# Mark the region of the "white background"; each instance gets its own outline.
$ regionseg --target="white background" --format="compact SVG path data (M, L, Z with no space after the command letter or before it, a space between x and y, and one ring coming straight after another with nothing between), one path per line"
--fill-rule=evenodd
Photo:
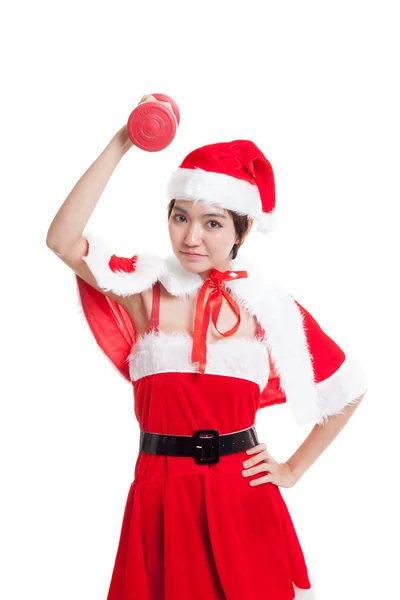
M154 2L23 2L10 6L1 19L2 91L2 195L1 244L3 288L1 419L1 566L0 596L9 600L99 600L107 595L127 495L138 451L139 427L134 417L132 390L100 351L79 314L74 273L46 247L45 239L50 222L73 186L106 146L144 94L159 92L173 96L181 111L181 124L172 145L160 153L146 153L134 147L120 160L89 222L90 228L107 239L114 253L127 256L147 250L169 253L164 183L190 150L205 144L244 138L253 140L270 160L275 171L279 229L264 240L252 232L241 251L266 262L341 348L354 352L368 369L369 393L344 429L293 489L282 489L312 574L316 577L318 600L395 598L398 593L398 418L399 320L398 316L399 156L398 22L395 1L211 2ZM296 426L286 406L274 406L257 413L257 431L275 458L286 461L312 428Z

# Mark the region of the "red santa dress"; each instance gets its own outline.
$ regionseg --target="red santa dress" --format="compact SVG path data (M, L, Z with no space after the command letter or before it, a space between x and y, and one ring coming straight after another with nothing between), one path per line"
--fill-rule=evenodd
M85 259L99 286L122 296L153 288L153 313L150 333L137 335L124 308L77 277L80 306L98 344L119 371L133 385L135 414L141 431L179 435L193 435L197 429L217 429L220 434L236 432L254 426L257 410L274 404L288 402L298 423L321 423L330 415L336 414L366 390L365 374L356 360L348 356L320 327L310 314L278 284L243 256L232 261L233 271L247 270L248 278L224 282L224 288L242 310L256 316L258 327L255 339L231 337L207 343L207 358L204 373L191 359L193 337L185 334L167 334L158 327L158 287L161 282L170 294L180 296L198 291L204 283L199 275L186 271L173 255L165 258L149 253L126 258L114 256L93 234L84 234L89 242L89 251ZM249 458L244 450L220 458L217 464L199 464L191 457L165 456L139 452L125 508L117 553L107 600L242 600L247 597L272 600L314 599L313 586L293 523L278 486L268 483L252 487L242 475L243 461Z

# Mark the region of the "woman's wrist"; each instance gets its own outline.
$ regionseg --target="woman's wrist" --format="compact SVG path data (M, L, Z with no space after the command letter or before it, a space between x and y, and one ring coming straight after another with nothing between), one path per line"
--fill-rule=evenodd
M122 153L123 154L124 154L134 145L128 134L127 126L126 124L115 134L114 139L115 139L118 146Z
M291 460L287 460L285 464L289 467L293 480L293 485L296 484L303 475L305 471L300 465L293 464Z

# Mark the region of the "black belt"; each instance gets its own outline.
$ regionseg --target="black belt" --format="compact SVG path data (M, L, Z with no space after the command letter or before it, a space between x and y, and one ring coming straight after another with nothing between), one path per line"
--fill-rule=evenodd
M219 462L220 456L226 455L249 449L259 444L254 424L252 427L237 432L225 434L219 434L219 430L209 429L196 430L192 436L162 434L140 431L140 438L139 451L160 455L194 457L197 464L214 464Z

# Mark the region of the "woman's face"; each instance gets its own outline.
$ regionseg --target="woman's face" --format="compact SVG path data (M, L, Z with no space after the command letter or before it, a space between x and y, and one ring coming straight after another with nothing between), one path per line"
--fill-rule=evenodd
M169 219L168 228L174 254L186 270L197 273L206 278L211 269L215 268L221 271L230 270L231 266L230 253L234 244L239 241L232 218L228 211L215 205L183 200L176 200ZM199 256L191 256L185 253L191 252Z

